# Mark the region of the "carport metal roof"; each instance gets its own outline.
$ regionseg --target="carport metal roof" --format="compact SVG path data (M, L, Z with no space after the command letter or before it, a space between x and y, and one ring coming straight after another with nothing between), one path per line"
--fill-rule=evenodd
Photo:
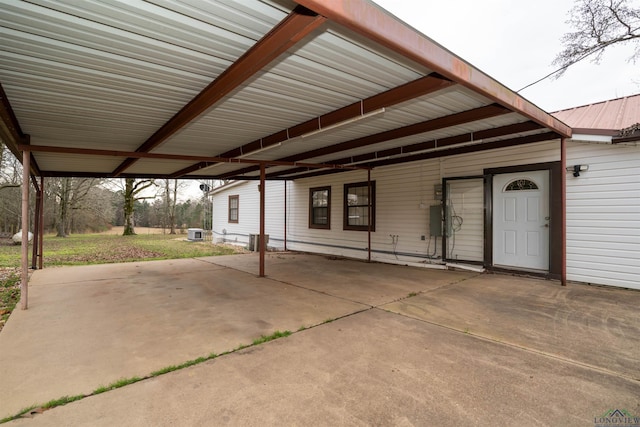
M362 168L571 136L570 128L369 1L280 0L208 1L183 0L58 2L53 0L6 1L0 4L0 80L1 86L0 137L19 158L19 151L31 151L31 173L40 176L160 177L257 179L261 163L268 161L267 179L294 179L307 176L318 167Z

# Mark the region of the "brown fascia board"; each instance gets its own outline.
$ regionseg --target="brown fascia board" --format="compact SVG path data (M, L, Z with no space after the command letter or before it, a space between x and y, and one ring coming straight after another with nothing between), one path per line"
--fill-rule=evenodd
M458 147L453 147L449 149L435 151L409 156L372 162L366 165L372 168L417 161L470 153L521 145L538 142L547 141L560 138L558 134L554 132L546 132L544 133L491 142L477 145ZM325 175L335 173L343 172L346 170L335 170L325 170L299 175L287 176L287 180L295 180Z
M289 156L279 159L283 161L295 162L314 157L323 156L343 151L362 147L418 134L437 130L510 113L510 110L495 104L490 105L445 116L421 122L363 137ZM255 171L255 168L248 167L228 173L229 176L234 175L240 175Z
M565 137L571 137L571 128L498 82L424 35L371 2L364 0L350 0L346 2L319 0L295 0L296 2L361 35L374 42L379 44L460 84L548 128Z
M243 145L239 147L220 154L220 157L232 158L277 144L319 129L336 124L385 107L389 107L426 95L436 92L454 85L454 83L436 74L432 74L415 80L360 101L351 104L323 115L306 121ZM176 178L203 168L213 164L198 163L173 173ZM240 175L258 170L254 167L249 167L233 173ZM278 160L292 161L290 157ZM298 161L312 156L297 158Z
M252 76L275 59L315 30L325 22L326 18L298 5L294 10L197 95L148 139L135 151L147 152L155 148L246 81ZM112 175L117 177L138 160L135 158L129 158L124 161L114 170Z

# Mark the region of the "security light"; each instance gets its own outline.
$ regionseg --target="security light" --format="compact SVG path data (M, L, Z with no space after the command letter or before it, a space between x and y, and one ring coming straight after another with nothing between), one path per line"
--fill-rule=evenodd
M589 165L573 165L575 166L570 166L566 168L567 172L573 172L573 176L575 177L579 177L580 176L580 172L584 172L589 170Z

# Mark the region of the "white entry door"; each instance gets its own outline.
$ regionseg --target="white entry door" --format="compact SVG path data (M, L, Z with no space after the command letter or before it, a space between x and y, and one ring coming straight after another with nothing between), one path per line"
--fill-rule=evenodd
M493 180L493 265L500 266L549 271L549 174L548 170L494 175Z

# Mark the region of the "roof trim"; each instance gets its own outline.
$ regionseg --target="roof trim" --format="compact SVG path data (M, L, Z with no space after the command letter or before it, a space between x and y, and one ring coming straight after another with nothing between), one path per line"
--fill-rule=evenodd
M573 128L573 134L589 135L608 136L616 136L620 134L620 130L608 129L586 128Z
M365 0L352 0L343 2L320 0L294 0L299 4L304 6L400 54L465 86L510 109L517 112L565 137L570 137L572 133L571 128L472 66L437 43L401 21L381 8Z
M22 151L54 153L69 154L79 154L110 157L125 157L135 159L165 159L176 160L199 161L211 163L219 163L240 164L245 163L249 164L273 166L303 166L306 168L317 168L340 169L350 170L363 169L365 170L369 168L365 166L331 164L323 163L310 163L270 160L213 157L145 152L132 152L112 150L92 149L88 149L69 147L48 146L19 144L17 148Z

